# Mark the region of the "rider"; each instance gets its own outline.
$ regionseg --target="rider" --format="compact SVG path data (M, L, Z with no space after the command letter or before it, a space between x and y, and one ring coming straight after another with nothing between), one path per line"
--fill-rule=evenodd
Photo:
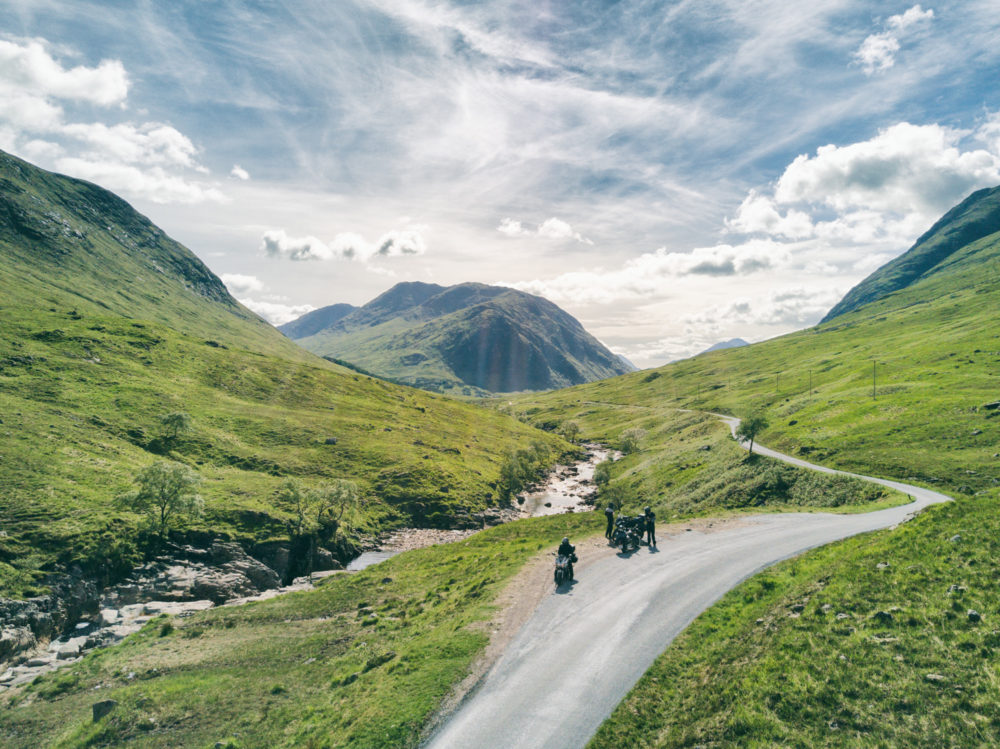
M605 513L607 521L606 533L605 534L607 539L611 539L613 535L614 515L614 510L612 505L608 504L605 510Z
M578 559L575 553L575 546L569 543L569 537L564 537L558 549L557 554L559 556L567 556L570 562L568 567L569 579L572 580L574 576L573 573L573 564L578 561Z
M647 542L650 547L656 548L655 527L655 514L648 505L644 510L645 527L647 538Z

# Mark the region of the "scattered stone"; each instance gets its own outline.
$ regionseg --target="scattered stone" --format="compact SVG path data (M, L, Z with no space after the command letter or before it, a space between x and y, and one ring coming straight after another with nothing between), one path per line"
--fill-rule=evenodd
M759 618L756 620L756 624L763 624L765 621L765 619L763 618Z
M823 612L827 612L832 609L832 605L827 603L820 607Z
M849 619L850 615L846 613L841 612L836 615L836 619L839 620Z
M882 570L887 568L890 567L890 564L885 562L881 562L876 565L876 569Z
M338 441L339 440L335 437L329 437L324 440L324 444L329 445L336 445Z
M974 430L971 434L973 436L977 436L981 434L982 434L982 430L978 429Z
M932 682L938 683L946 681L946 677L942 675L934 673L930 673L925 676L926 680Z
M792 612L799 613L800 613L804 610L805 606L802 604L796 604L791 607Z
M118 705L117 701L108 699L92 704L92 720L96 723L113 710Z
M712 446L708 445L704 445L700 447L699 446L699 450L704 451L710 451Z
M892 614L887 611L878 611L871 617L884 624L891 622L893 618Z
M1000 401L997 401L984 404L983 407L986 410L995 410L1000 408Z
M956 543L962 540L962 536L960 534L956 534L950 538L949 541L953 543Z
M976 623L980 622L982 618L979 612L971 609L966 613L970 622Z

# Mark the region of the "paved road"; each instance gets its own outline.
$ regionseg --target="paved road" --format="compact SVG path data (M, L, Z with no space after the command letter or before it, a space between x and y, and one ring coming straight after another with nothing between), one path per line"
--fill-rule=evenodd
M659 654L694 618L742 580L775 563L811 548L860 533L897 525L927 505L951 499L937 492L892 481L862 477L914 496L912 504L865 514L843 515L811 513L754 516L720 530L683 532L668 539L661 537L658 553L644 547L630 556L614 555L598 561L578 573L578 580L571 588L544 599L470 697L428 741L427 749L514 748L574 749L583 746ZM842 474L755 445L754 450L814 470ZM724 418L735 429L734 419Z

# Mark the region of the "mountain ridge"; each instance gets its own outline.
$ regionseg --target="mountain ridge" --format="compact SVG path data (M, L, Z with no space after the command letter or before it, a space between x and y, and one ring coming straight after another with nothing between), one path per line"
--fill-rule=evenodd
M377 374L433 390L460 390L466 394L548 389L601 379L630 371L627 365L584 329L580 322L547 299L509 288L472 282L447 287L419 282L406 282L396 285L360 308L343 316L321 331L295 339L303 346L316 353L344 360ZM295 321L280 328L295 336Z

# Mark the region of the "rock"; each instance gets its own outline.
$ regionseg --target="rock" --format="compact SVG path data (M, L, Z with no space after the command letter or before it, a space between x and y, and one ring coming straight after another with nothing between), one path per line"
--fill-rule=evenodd
M704 451L710 451L712 446L708 445L703 445L699 447L699 450Z
M74 658L80 655L81 645L73 643L68 643L63 645L56 651L58 660L66 660Z
M49 657L35 657L27 660L24 665L33 668L37 668L50 665L53 661L50 655Z
M967 588L964 586L956 584L949 585L948 591L947 591L949 595L961 594L967 591Z
M987 403L982 406L984 410L995 410L1000 408L1000 401L996 401L994 402Z
M874 614L872 618L884 624L892 622L893 618L892 614L887 611L879 611Z
M120 618L120 612L116 609L101 609L99 613L99 620L100 626L108 626L117 622Z
M850 615L846 613L841 612L836 615L836 619L839 620L849 619Z
M960 534L956 534L950 538L949 541L953 543L957 543L957 542L961 541L962 537Z
M92 704L92 721L96 723L113 710L118 705L117 701L108 699Z
M17 627L8 627L0 630L0 661L4 661L17 654L33 647L36 643L36 638L30 629L25 626L19 626Z
M882 570L887 568L890 567L890 564L885 562L881 562L876 565L876 569Z
M934 673L931 673L924 676L927 681L938 683L946 681L946 677L942 675Z
M971 434L973 436L977 436L981 434L982 434L982 430L978 429L974 430Z
M329 437L324 440L324 444L329 445L336 445L338 441L339 440L335 437Z
M833 608L831 604L824 604L821 608L821 609L824 613L829 611Z
M970 622L977 623L981 621L982 617L977 611L970 609L967 613L968 619Z

